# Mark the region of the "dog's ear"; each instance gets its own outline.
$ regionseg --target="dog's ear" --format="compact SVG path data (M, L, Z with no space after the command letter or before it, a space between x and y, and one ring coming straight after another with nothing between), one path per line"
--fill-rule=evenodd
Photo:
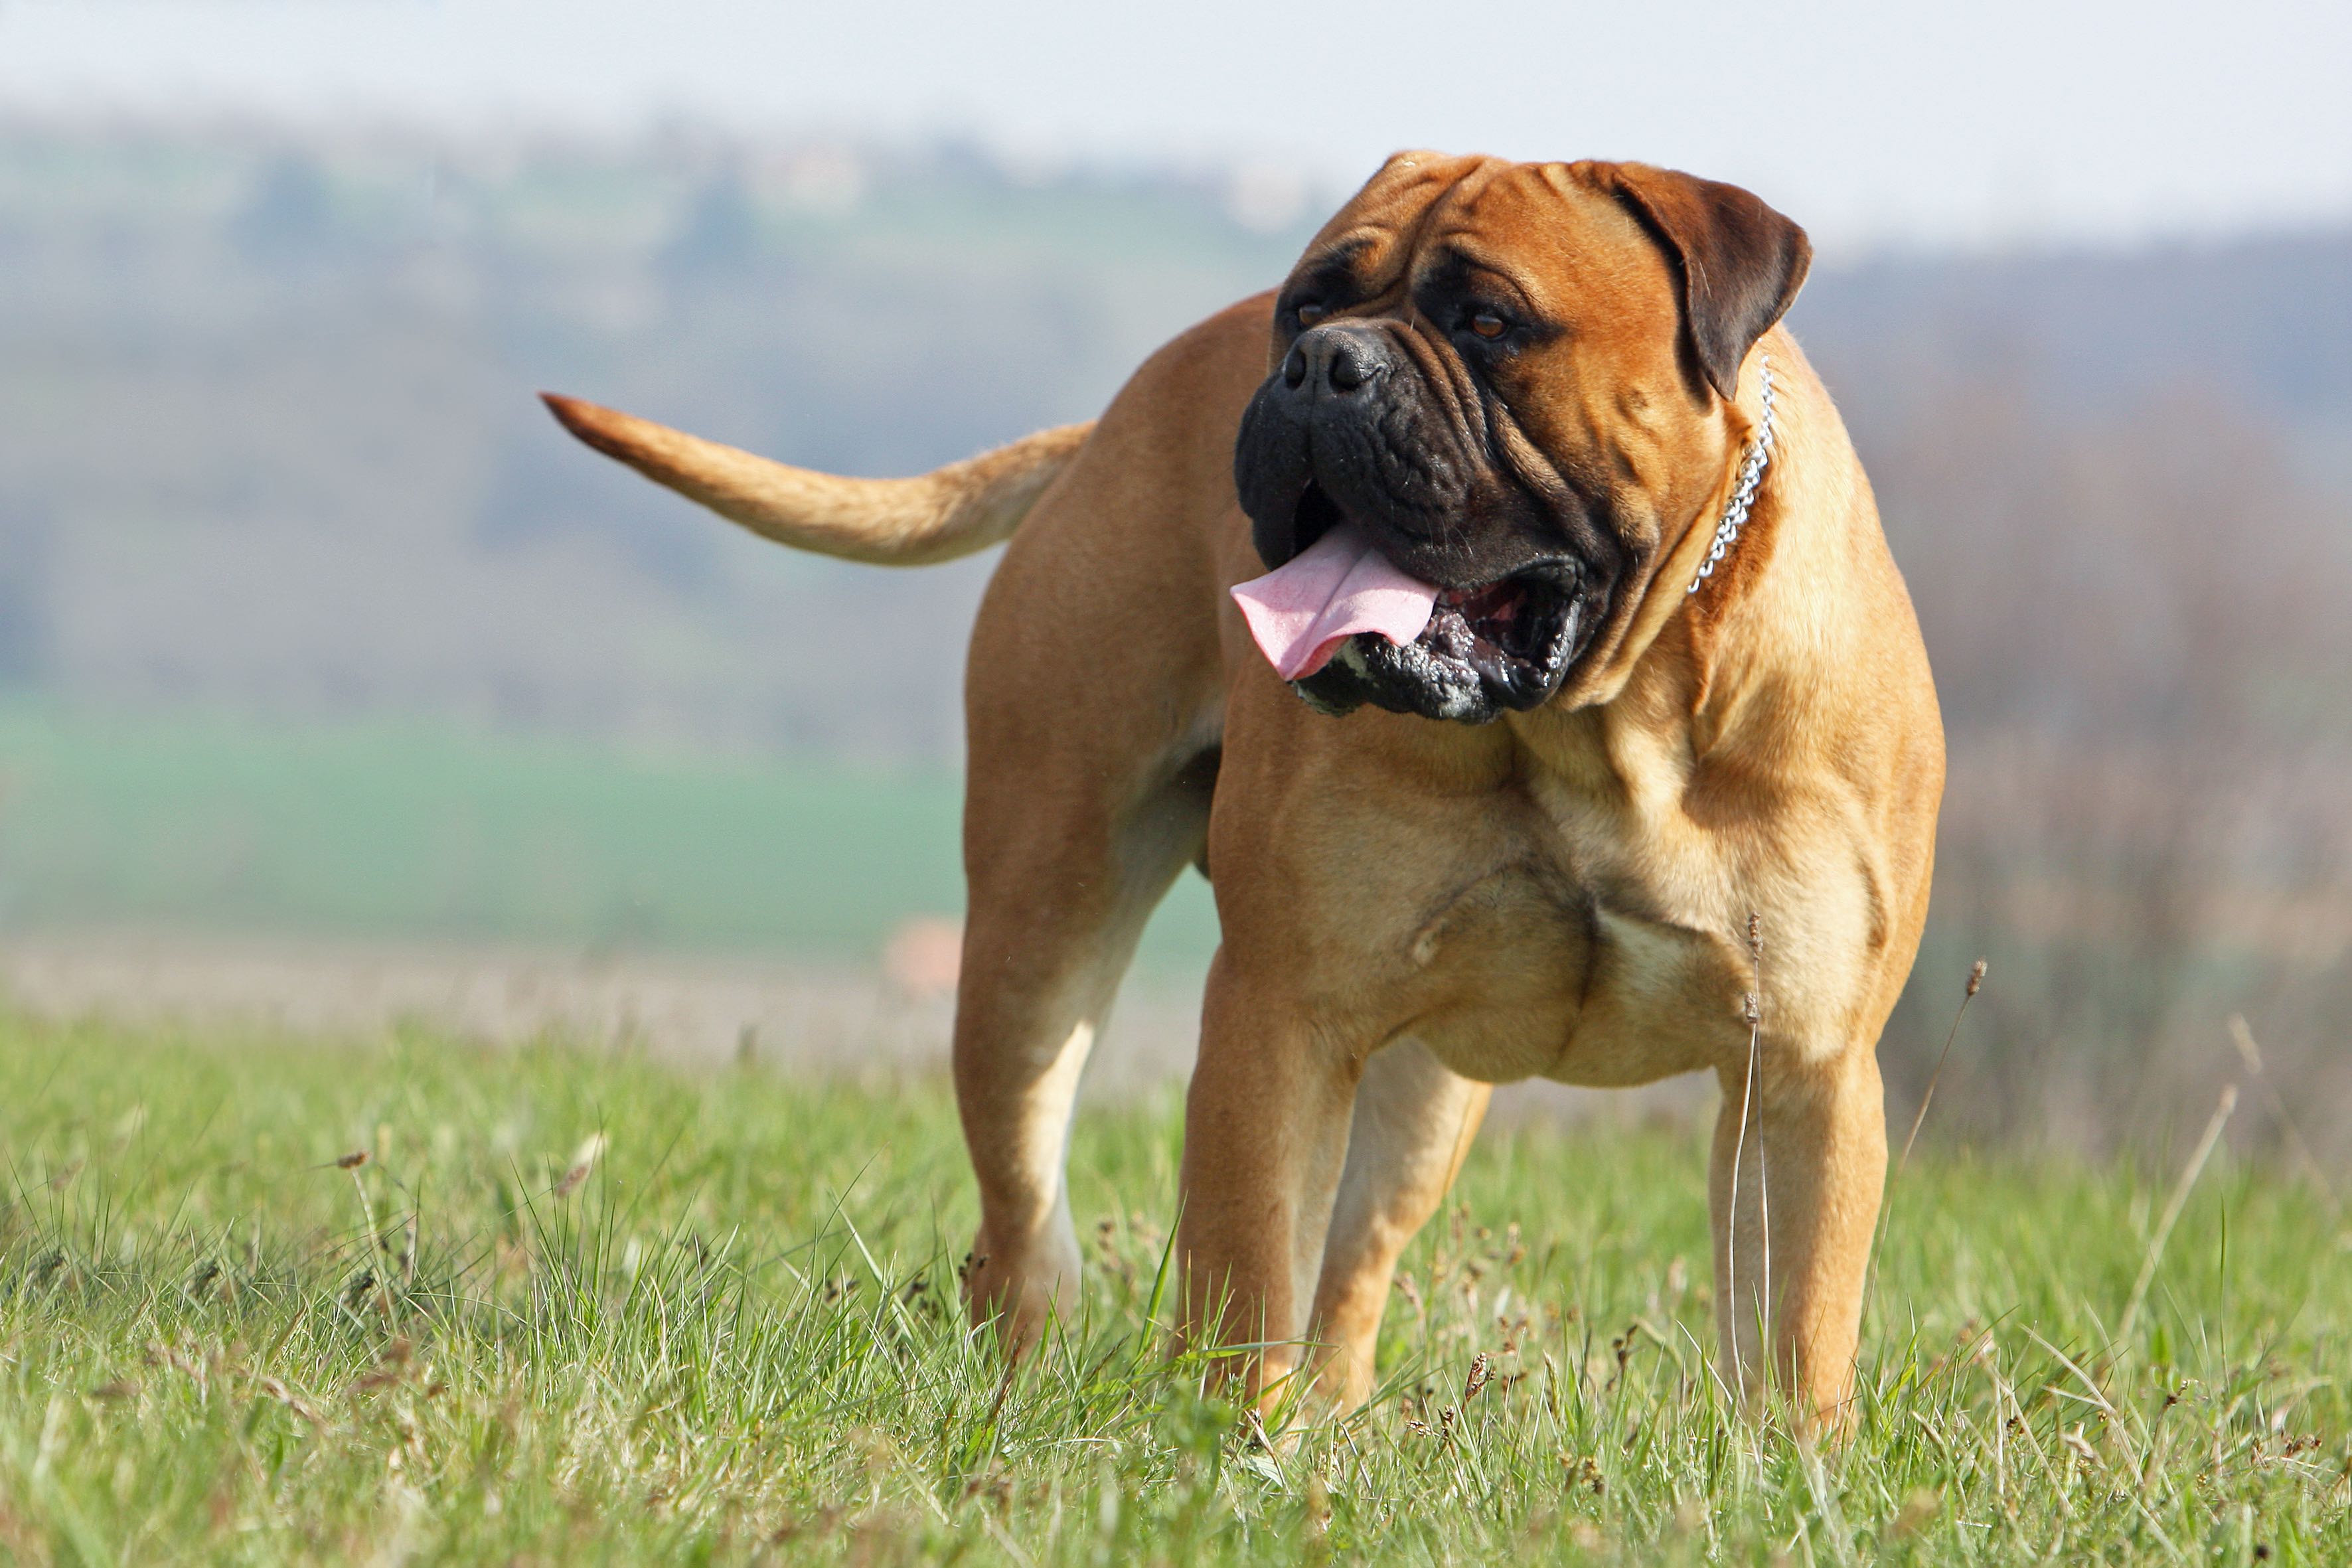
M1700 369L1718 396L1732 398L1739 367L1753 344L1780 320L1795 300L1809 269L1812 249L1803 229L1749 192L1736 186L1636 163L1594 165L1599 183L1630 206L1677 262L1682 280L1685 327Z

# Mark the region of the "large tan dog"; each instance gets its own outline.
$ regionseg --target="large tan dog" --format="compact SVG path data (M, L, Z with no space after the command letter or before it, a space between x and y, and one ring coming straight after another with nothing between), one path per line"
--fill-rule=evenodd
M853 480L798 471L584 403L549 400L581 439L772 540L861 561L933 562L1012 539L979 615L969 665L968 913L953 1068L982 1210L968 1281L971 1310L1026 1344L1072 1297L1079 1263L1063 1172L1074 1090L1148 914L1188 863L1211 874L1223 927L1188 1107L1179 1244L1193 1342L1276 1346L1243 1361L1262 1400L1303 1368L1328 1398L1361 1401L1398 1253L1440 1203L1497 1082L1530 1077L1620 1086L1711 1068L1724 1092L1711 1174L1720 1358L1738 1387L1783 1383L1811 1422L1846 1400L1886 1154L1875 1041L1910 967L1927 905L1943 763L1939 714L1914 615L1839 415L1780 322L1811 256L1803 232L1746 191L1634 163L1530 164L1413 153L1394 157L1317 237L1280 292L1232 307L1155 354L1096 425L1046 432L916 480ZM1340 612L1254 637L1228 590L1273 568L1267 585L1328 589L1342 568L1427 620L1418 632L1351 631ZM1286 685L1269 657L1312 668Z

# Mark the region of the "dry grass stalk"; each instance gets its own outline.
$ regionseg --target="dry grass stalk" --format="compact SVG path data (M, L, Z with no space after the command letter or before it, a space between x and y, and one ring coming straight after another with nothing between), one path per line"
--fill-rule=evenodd
M1964 986L1964 994L1931 1073L1928 1083L1893 1171L1889 1176L1871 1250L1863 1299L1865 1315L1873 1300L1879 1264L1879 1256L1890 1221L1894 1186L1903 1174L1933 1100L1943 1069L1969 1005L1981 989L1989 970L1988 961L1980 956L1972 965Z
M2300 1132L2275 1082L2266 1075L2262 1054L2244 1016L2233 1014L2227 1023L2235 1047L2252 1079L2261 1084L2276 1121L2304 1173L2332 1211L2340 1212L2341 1205L2330 1179Z
M1492 1372L1492 1360L1486 1352L1481 1352L1474 1357L1466 1378L1461 1402L1465 1406L1478 1394L1489 1381Z
M2196 1182L2220 1140L2237 1101L2237 1085L2225 1085L2214 1112L2174 1189L2156 1229L2115 1338L2119 1343L2127 1342L2158 1267L2168 1237Z
M581 1185L592 1173L605 1149L607 1142L605 1134L601 1131L593 1134L580 1145L571 1164L551 1188L552 1195L559 1199L566 1198Z
M1751 990L1743 997L1743 1012L1750 1035L1731 1178L1726 1268L1725 1313L1735 1313L1740 1310L1737 1283L1739 1182L1751 1106L1758 1099L1756 1085L1759 1064L1762 997L1761 965L1763 951L1759 912L1750 911L1745 929L1751 965ZM1769 1364L1771 1272L1769 1189L1762 1147L1759 1142L1759 1183L1763 1279L1760 1299L1761 1350ZM1737 1320L1727 1319L1737 1362Z
M406 1380L415 1348L410 1340L404 1336L394 1339L382 1352L374 1368L353 1381L350 1390L359 1393L373 1392L394 1385Z
M312 1405L291 1391L283 1382L275 1376L264 1375L258 1380L257 1386L264 1394L280 1404L300 1419L315 1427L324 1426L323 1418Z
M1980 956L1972 965L1964 991L1964 995L1930 1075L1927 1086L1908 1132L1896 1166L1895 1176L1899 1177L1907 1162L1935 1096L1941 1074L1969 1004L1979 993L1988 972L1988 961Z

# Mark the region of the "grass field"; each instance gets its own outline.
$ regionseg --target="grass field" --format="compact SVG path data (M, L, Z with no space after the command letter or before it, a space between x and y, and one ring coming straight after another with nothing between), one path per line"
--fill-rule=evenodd
M1701 1136L1695 1131L1517 1129L1479 1146L1449 1211L1410 1254L1381 1352L1391 1392L1359 1417L1270 1454L1162 1348L1150 1321L1180 1142L1175 1100L1087 1117L1076 1139L1074 1199L1094 1266L1073 1333L1012 1379L965 1331L953 1296L971 1206L950 1106L937 1082L801 1083L750 1070L699 1075L557 1046L488 1055L417 1037L342 1045L141 1035L0 1020L0 1558L28 1563L757 1561L1104 1563L1196 1561L2152 1562L2338 1563L2352 1556L2345 1370L2352 1362L2352 1259L2340 1217L2300 1186L2215 1159L2188 1197L2129 1332L2118 1332L2177 1173L1936 1155L1901 1178L1864 1352L1857 1436L1818 1456L1727 1410L1708 1377ZM1494 1378L1465 1400L1466 1371L1485 1352Z
M387 721L274 725L225 717L110 714L19 700L0 705L0 924L26 929L140 926L246 933L488 941L588 948L874 956L900 919L961 909L961 781L953 771L643 751ZM1214 912L1204 884L1187 877L1155 922L1142 955L1146 965L1198 965L1215 944Z

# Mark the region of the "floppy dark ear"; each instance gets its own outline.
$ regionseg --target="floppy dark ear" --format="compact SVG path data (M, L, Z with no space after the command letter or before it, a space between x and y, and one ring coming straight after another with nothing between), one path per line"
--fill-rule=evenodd
M1714 390L1726 400L1733 396L1739 366L1755 342L1773 326L1792 304L1806 277L1811 256L1810 240L1800 226L1745 189L1643 163L1601 165L1604 182L1634 210L1678 262L1683 282L1685 320L1700 367Z

